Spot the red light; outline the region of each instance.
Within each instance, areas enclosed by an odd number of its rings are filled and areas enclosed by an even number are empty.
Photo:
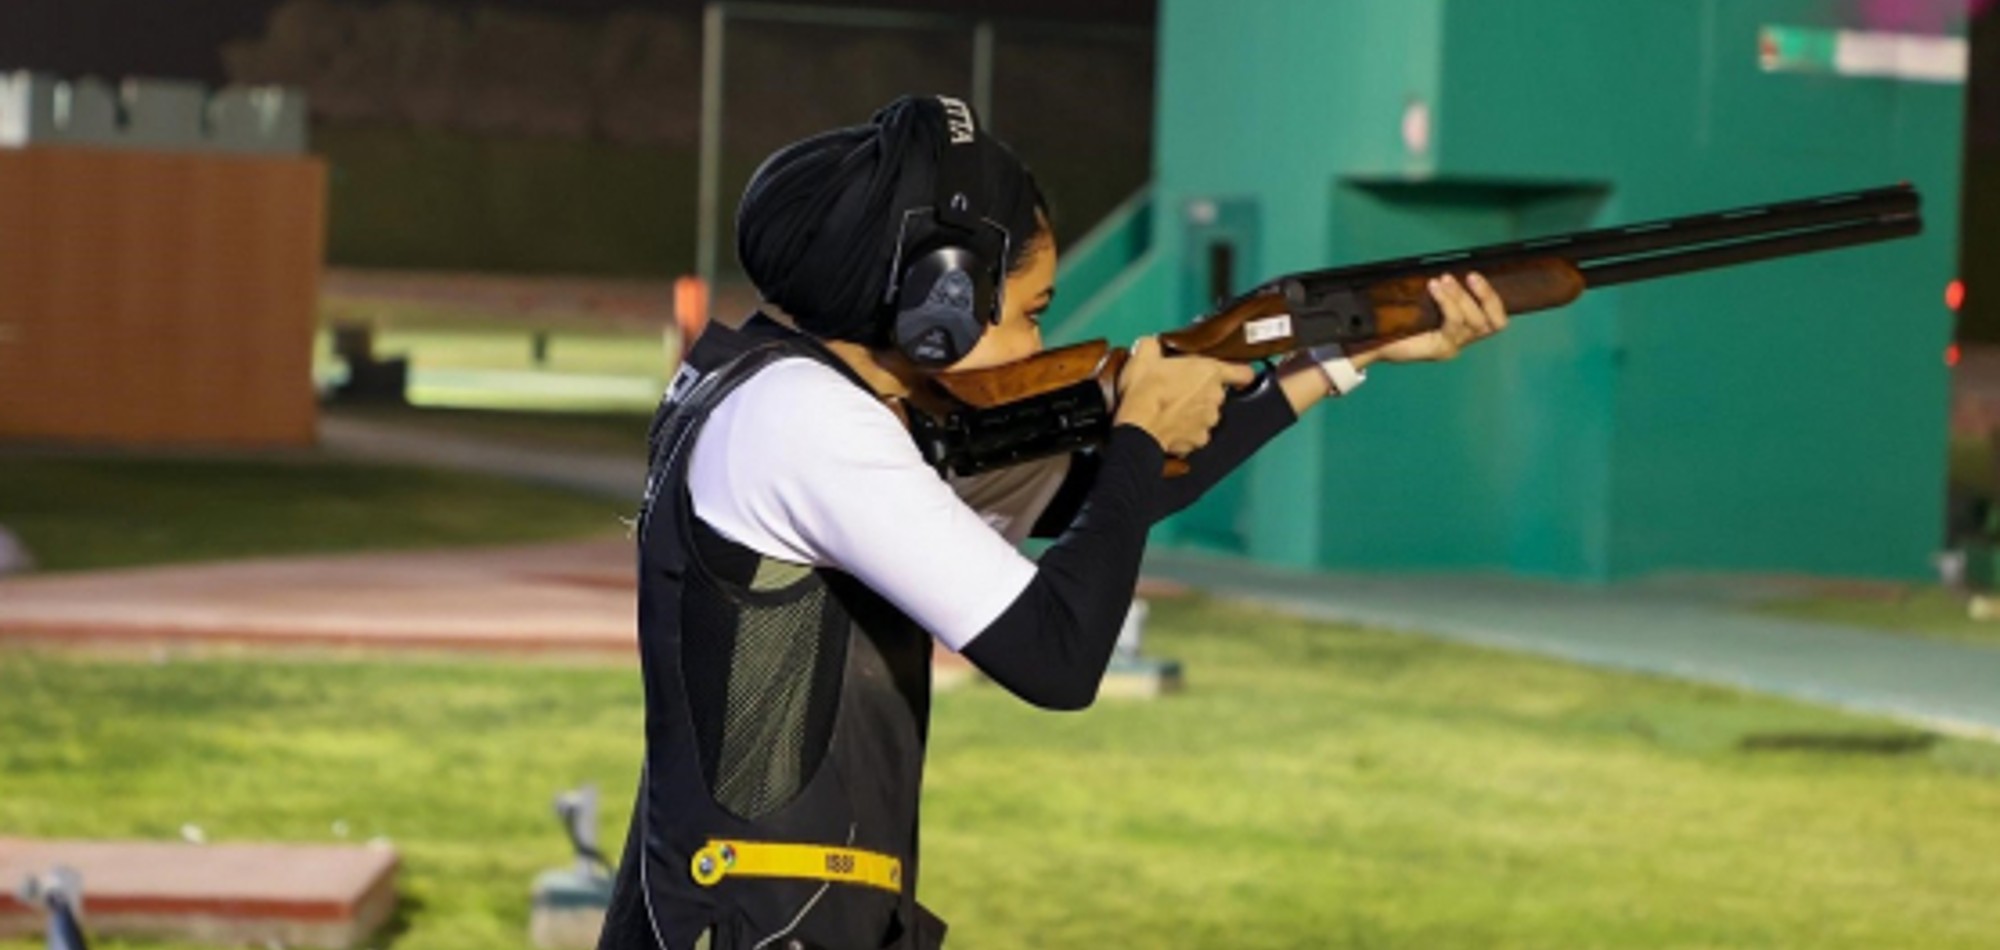
[[[1954,312],[1959,312],[1962,308],[1967,296],[1966,286],[1962,280],[1953,280],[1947,286],[1945,296],[1947,307]]]
[[[1946,366],[1954,368],[1959,365],[1961,354],[1961,349],[1959,344],[1955,342],[1948,346],[1946,353],[1945,360]]]

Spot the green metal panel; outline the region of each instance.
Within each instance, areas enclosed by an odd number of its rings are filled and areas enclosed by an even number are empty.
[[[1059,247],[1060,266],[1056,284],[1060,291],[1042,320],[1050,336],[1060,335],[1072,321],[1094,319],[1092,312],[1120,294],[1119,281],[1151,247],[1153,207],[1150,188],[1142,188],[1117,206],[1074,245]]]
[[[1185,277],[1205,202],[1225,197],[1256,209],[1256,261],[1270,273],[1911,180],[1925,190],[1929,233],[1922,240],[1593,293],[1563,312],[1525,316],[1515,331],[1445,367],[1385,367],[1366,390],[1310,416],[1164,540],[1238,548],[1259,559],[1304,567],[1490,569],[1596,579],[1668,569],[1769,569],[1891,576],[1920,575],[1937,540],[1942,503],[1948,319],[1939,293],[1952,273],[1962,90],[1955,85],[1764,71],[1757,56],[1762,27],[1856,28],[1859,4],[1845,0],[1359,0],[1163,0],[1153,241],[1116,283],[1126,291],[1064,325],[1064,336],[1125,338],[1176,324],[1205,304]]]
[[[1764,73],[1755,43],[1763,26],[1860,27],[1856,5],[1812,0],[1712,0],[1618,4],[1549,0],[1534,5],[1535,74],[1518,73],[1519,52],[1492,41],[1524,26],[1521,5],[1491,0],[1454,0],[1448,20],[1446,96],[1437,120],[1441,168],[1472,177],[1552,176],[1611,182],[1610,218],[1629,221],[1908,179],[1926,192],[1926,239],[1629,288],[1615,293],[1616,371],[1606,397],[1617,407],[1612,449],[1610,572],[1628,574],[1675,567],[1789,569],[1846,574],[1919,575],[1940,539],[1948,377],[1941,359],[1951,328],[1939,296],[1952,271],[1962,98],[1960,87],[1840,76]]]
[[[1609,467],[1610,406],[1596,397],[1606,385],[1611,322],[1574,313],[1526,317],[1513,333],[1446,366],[1395,367],[1346,404],[1326,407],[1330,459],[1320,479],[1337,501],[1317,562],[1346,567],[1441,568],[1512,568],[1526,572],[1565,575],[1601,573]],[[1331,246],[1339,259],[1369,259],[1516,239],[1586,226],[1602,194],[1588,187],[1512,186],[1396,181],[1352,181],[1339,184],[1331,209]],[[1591,300],[1574,310],[1602,309],[1602,301]]]

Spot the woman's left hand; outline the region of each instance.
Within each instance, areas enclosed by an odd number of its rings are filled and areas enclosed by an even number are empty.
[[[1440,362],[1455,358],[1465,346],[1506,329],[1509,319],[1504,302],[1484,277],[1474,272],[1463,285],[1453,274],[1431,280],[1428,288],[1442,312],[1443,322],[1439,329],[1395,340],[1367,350],[1377,362]]]

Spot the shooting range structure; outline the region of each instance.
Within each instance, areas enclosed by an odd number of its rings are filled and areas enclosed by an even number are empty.
[[[1771,571],[1902,578],[1922,577],[1942,540],[1951,317],[1940,296],[1954,273],[1964,90],[1947,63],[1801,65],[1769,54],[1772,38],[1862,30],[1863,5],[1792,0],[1702,0],[1665,4],[1424,0],[1387,4],[1162,0],[1154,181],[1088,238],[1066,249],[1059,309],[1048,318],[1052,344],[1167,331],[1271,276],[1909,182],[1925,195],[1922,238],[1593,291],[1558,312],[1525,316],[1506,334],[1443,366],[1385,367],[1353,397],[1314,412],[1196,506],[1155,531],[1154,542],[1292,567],[1347,570],[1488,571],[1598,581],[1672,570]],[[1918,37],[1868,46],[1933,54],[1964,47]]]
[[[311,363],[324,239],[326,173],[322,163],[304,153],[304,104],[298,93],[271,89],[214,90],[179,82],[133,81],[120,85],[23,73],[0,77],[0,440],[143,445],[297,446],[314,441],[317,422]]]

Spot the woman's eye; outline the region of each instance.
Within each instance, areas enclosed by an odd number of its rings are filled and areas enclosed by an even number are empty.
[[[1046,313],[1048,308],[1044,307],[1027,311],[1026,316],[1033,322],[1037,324],[1041,323],[1043,315]]]

